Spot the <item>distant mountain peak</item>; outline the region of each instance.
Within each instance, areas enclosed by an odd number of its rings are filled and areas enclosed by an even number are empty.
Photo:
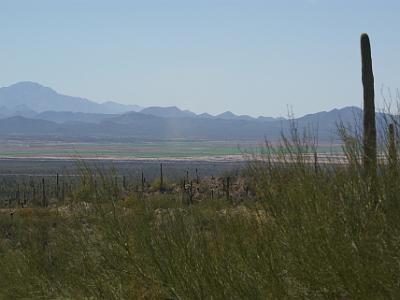
[[[8,89],[21,90],[26,90],[31,92],[36,91],[45,91],[53,93],[56,93],[56,91],[55,91],[49,87],[44,86],[36,82],[30,81],[21,81],[4,88]]]
[[[212,119],[216,118],[214,116],[208,113],[201,113],[203,114],[199,114],[198,117],[203,118]]]
[[[15,83],[9,86],[10,87],[17,87],[21,86],[28,87],[37,87],[41,88],[44,87],[44,86],[36,82],[30,81],[21,81],[16,83]]]
[[[198,116],[196,114],[188,110],[182,110],[175,106],[162,107],[156,106],[151,106],[141,110],[140,113],[150,115],[167,118],[179,118],[194,117]]]
[[[38,112],[51,111],[64,111],[91,113],[122,113],[133,110],[138,111],[140,107],[133,105],[125,105],[110,101],[102,104],[80,97],[67,96],[59,93],[49,87],[44,86],[38,83],[31,81],[21,81],[6,87],[0,88],[0,107],[4,106],[13,111],[15,111],[17,106],[25,106]]]
[[[237,115],[231,112],[231,111],[227,111],[225,112],[220,114],[216,116],[216,118],[228,120],[248,120],[246,121],[256,120],[250,116],[246,115]]]
[[[230,111],[225,111],[227,112],[224,112],[215,116],[218,118],[227,119],[235,118],[237,116]]]

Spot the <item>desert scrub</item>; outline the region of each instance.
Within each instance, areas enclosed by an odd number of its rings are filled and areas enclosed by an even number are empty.
[[[300,297],[313,298],[334,298],[347,297],[351,299],[395,299],[400,289],[397,279],[399,268],[399,224],[392,223],[400,215],[399,204],[399,185],[394,183],[400,180],[391,163],[387,165],[388,158],[383,158],[378,165],[378,175],[374,181],[374,190],[372,194],[370,178],[365,176],[364,167],[360,162],[361,154],[356,150],[361,148],[356,137],[348,137],[344,142],[344,152],[348,156],[343,164],[316,165],[304,163],[306,160],[292,150],[304,142],[298,138],[291,142],[285,141],[282,146],[285,150],[269,148],[264,153],[263,159],[255,161],[250,165],[257,194],[266,212],[271,213],[276,230],[275,237],[279,245],[285,273],[292,284],[286,292],[295,291]],[[273,158],[280,155],[286,163],[275,163]]]
[[[59,297],[79,299],[204,299],[274,299],[287,298],[336,299],[395,298],[399,291],[398,281],[399,263],[399,193],[398,178],[391,165],[383,163],[378,165],[377,189],[378,207],[368,194],[368,185],[358,163],[319,165],[309,164],[301,156],[306,152],[293,153],[295,148],[286,141],[287,149],[278,155],[293,155],[287,162],[275,162],[268,153],[281,150],[265,149],[262,161],[258,158],[249,165],[246,181],[250,181],[255,195],[240,202],[229,201],[223,196],[211,200],[208,193],[190,206],[186,204],[179,193],[173,193],[123,196],[123,192],[113,190],[113,177],[94,173],[85,175],[68,205],[68,213],[56,214],[57,210],[27,210],[15,213],[12,219],[8,213],[1,216],[0,273],[1,297],[6,298],[54,298]]]
[[[393,137],[378,162],[373,194],[362,163],[362,143],[360,137],[351,135],[347,129],[340,128],[344,144],[343,152],[346,156],[342,162],[335,160],[329,163],[320,163],[318,159],[312,160],[315,149],[313,139],[294,131],[290,139],[284,138],[279,147],[266,146],[249,164],[245,179],[238,177],[232,180],[232,202],[223,193],[218,197],[212,198],[203,183],[215,181],[202,177],[198,199],[189,205],[182,197],[181,190],[174,189],[164,192],[126,194],[121,185],[115,183],[115,174],[106,174],[96,170],[84,169],[70,200],[62,203],[63,207],[43,209],[18,209],[11,218],[10,213],[0,214],[0,298],[11,299],[202,299],[396,299],[400,292],[398,277],[400,270],[400,193],[398,161],[384,157],[393,154]],[[245,197],[241,192],[243,185],[251,185],[251,192]]]

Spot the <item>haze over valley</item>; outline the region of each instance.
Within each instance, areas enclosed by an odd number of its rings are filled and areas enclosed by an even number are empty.
[[[283,131],[287,131],[291,123],[295,122],[299,128],[313,128],[318,135],[319,141],[323,143],[333,143],[337,138],[337,125],[340,120],[345,124],[352,124],[361,115],[361,109],[356,107],[347,107],[326,112],[317,112],[289,120],[285,118],[275,118],[267,116],[252,117],[247,115],[237,115],[229,111],[216,115],[205,113],[199,114],[173,106],[167,107],[140,107],[136,105],[125,105],[114,102],[99,103],[87,99],[59,94],[52,89],[33,82],[20,82],[7,87],[0,88],[0,136],[4,138],[23,138],[71,140],[91,140],[114,141],[156,140],[262,140],[264,137],[274,142],[280,138]]]

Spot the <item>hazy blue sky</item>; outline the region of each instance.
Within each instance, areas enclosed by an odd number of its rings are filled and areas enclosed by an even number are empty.
[[[393,89],[400,87],[400,1],[342,0],[180,0],[107,1],[95,0],[0,0],[0,87],[24,80],[36,81],[66,94],[86,97],[98,101],[112,100],[145,106],[154,105],[166,106],[173,105],[199,112],[219,113],[227,110],[254,115],[285,116],[289,104],[297,115],[362,103],[360,72],[359,37],[361,32],[369,32],[372,41],[374,65],[378,102],[381,98],[379,89],[383,83]]]

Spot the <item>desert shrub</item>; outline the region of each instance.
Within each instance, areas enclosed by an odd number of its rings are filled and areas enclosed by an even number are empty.
[[[246,184],[251,185],[252,195],[239,201],[229,201],[223,196],[212,199],[202,182],[199,188],[207,193],[189,206],[179,192],[125,194],[114,181],[115,177],[96,171],[85,169],[70,201],[62,203],[63,207],[43,209],[19,209],[11,217],[9,213],[0,214],[0,298],[11,299],[55,299],[339,299],[395,299],[399,293],[398,275],[400,271],[400,225],[398,221],[400,213],[400,191],[398,165],[388,164],[384,157],[379,161],[378,174],[373,182],[366,176],[360,161],[360,150],[358,138],[342,130],[345,158],[327,163],[319,162],[315,154],[316,148],[309,137],[300,138],[297,132],[278,147],[267,144],[262,153],[251,161],[244,175]]]

